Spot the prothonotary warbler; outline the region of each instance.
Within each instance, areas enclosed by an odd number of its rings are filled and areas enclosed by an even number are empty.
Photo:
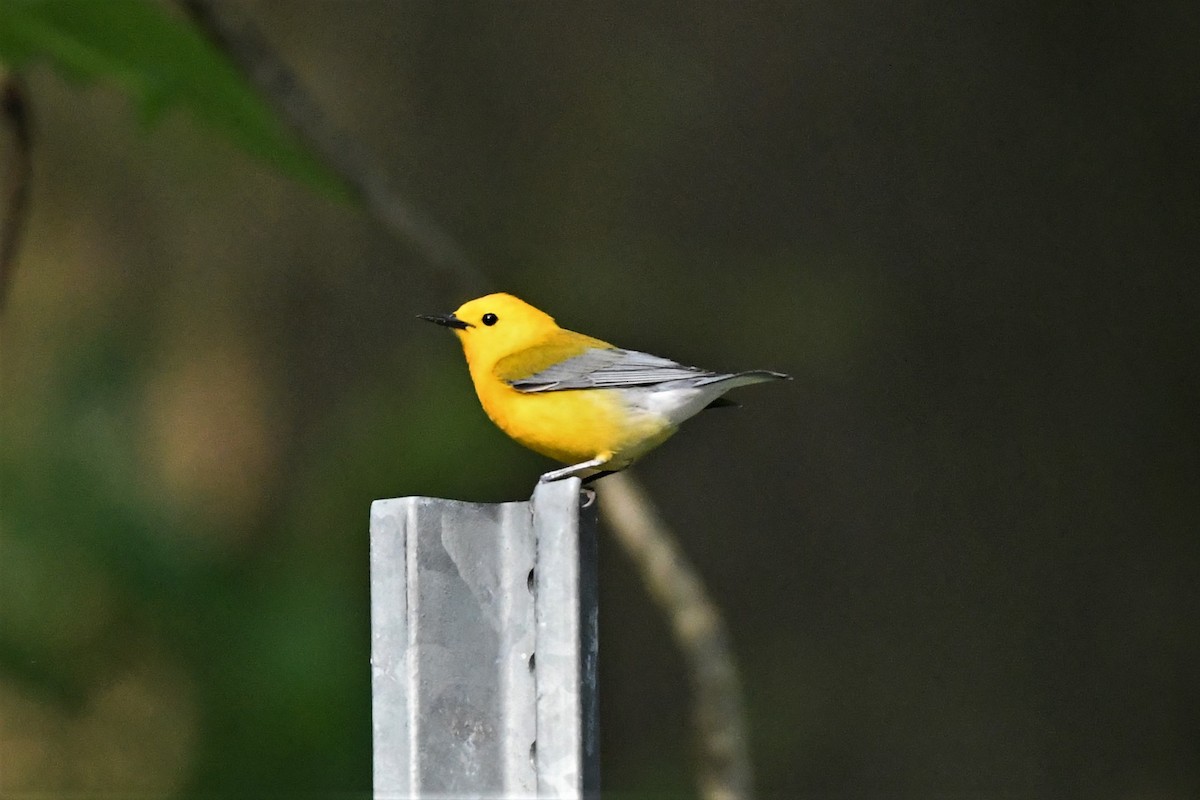
[[[540,478],[544,482],[579,476],[589,481],[625,468],[672,435],[681,423],[708,406],[732,404],[720,398],[735,387],[789,378],[778,372],[755,370],[726,374],[686,366],[658,356],[620,348],[601,340],[560,328],[551,316],[507,293],[495,293],[467,302],[449,315],[420,315],[424,319],[453,329],[461,343],[478,398],[490,419],[518,443],[570,466],[548,472]]]

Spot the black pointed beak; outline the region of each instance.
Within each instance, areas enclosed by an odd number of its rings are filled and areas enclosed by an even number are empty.
[[[418,318],[443,326],[455,329],[465,329],[473,326],[469,323],[456,317],[453,313],[441,315],[418,315]]]

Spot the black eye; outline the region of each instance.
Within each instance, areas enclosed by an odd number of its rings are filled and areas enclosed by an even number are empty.
[[[490,312],[483,315],[481,319],[482,323],[486,326],[492,326],[498,322],[498,318],[496,314]]]

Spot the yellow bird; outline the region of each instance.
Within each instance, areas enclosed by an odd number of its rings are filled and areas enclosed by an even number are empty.
[[[729,374],[708,371],[642,352],[622,349],[602,340],[560,328],[549,315],[509,294],[498,293],[471,300],[449,315],[419,315],[423,319],[453,329],[461,343],[478,398],[490,419],[518,443],[569,466],[542,474],[542,482],[584,476],[588,482],[626,467],[671,436],[682,422],[707,407],[732,404],[720,396],[736,387],[790,377],[762,369]]]

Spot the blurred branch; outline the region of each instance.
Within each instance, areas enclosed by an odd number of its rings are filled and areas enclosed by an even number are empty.
[[[338,129],[304,88],[295,74],[270,46],[254,24],[220,0],[180,0],[183,7],[200,30],[223,51],[280,116],[346,183],[375,220],[394,237],[410,246],[432,267],[450,279],[459,291],[475,294],[487,284],[484,275],[470,261],[452,237],[433,220],[410,203],[392,186],[380,160],[360,141]]]
[[[640,571],[651,595],[666,613],[677,643],[690,670],[695,696],[695,721],[701,754],[701,793],[706,800],[744,800],[752,796],[752,774],[738,672],[720,611],[708,596],[700,579],[646,494],[626,472],[610,476],[598,490],[601,509],[615,534]]]
[[[31,136],[28,110],[23,84],[15,72],[5,71],[0,75],[0,124],[9,131],[10,145],[7,149],[6,162],[0,176],[3,180],[3,205],[0,209],[0,310],[2,310],[15,267],[19,242],[28,212],[31,178]]]

